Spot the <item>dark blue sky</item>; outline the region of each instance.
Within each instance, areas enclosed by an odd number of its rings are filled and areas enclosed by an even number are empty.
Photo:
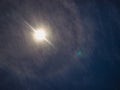
[[[1,0],[0,3],[0,90],[120,90],[120,9],[120,5],[119,1],[115,0]],[[55,47],[55,49],[48,44],[38,44],[32,39],[31,32],[30,28],[24,22],[29,23],[33,28],[38,27],[42,25],[49,27],[48,32],[50,33],[50,37],[48,38]]]

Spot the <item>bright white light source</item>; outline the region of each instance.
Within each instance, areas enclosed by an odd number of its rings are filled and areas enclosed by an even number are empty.
[[[41,29],[39,30],[34,31],[34,37],[37,41],[41,40],[45,40],[46,36],[46,34],[44,30]]]
[[[50,45],[55,48],[53,44],[47,39],[48,37],[47,33],[48,34],[49,33],[44,32],[47,31],[43,28],[37,29],[37,30],[32,27],[29,23],[25,21],[25,24],[29,26],[33,32],[33,36],[35,40],[35,41],[39,42],[37,41],[43,41],[44,40],[45,41]]]

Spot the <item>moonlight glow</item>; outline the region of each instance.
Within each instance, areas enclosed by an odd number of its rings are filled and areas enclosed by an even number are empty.
[[[34,31],[34,36],[35,40],[39,41],[44,40],[45,40],[46,36],[46,32],[42,29]]]
[[[35,41],[39,42],[40,41],[45,41],[50,45],[55,48],[54,46],[47,38],[48,34],[47,36],[48,33],[46,33],[46,29],[43,28],[35,29],[28,23],[25,21],[24,21],[26,25],[30,27],[33,32],[33,36],[35,40]]]

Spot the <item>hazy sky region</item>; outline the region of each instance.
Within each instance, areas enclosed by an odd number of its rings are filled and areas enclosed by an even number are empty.
[[[0,0],[0,90],[120,90],[120,4],[119,0]],[[33,29],[38,29],[42,27],[45,27],[47,41],[43,41],[39,42],[33,38]]]

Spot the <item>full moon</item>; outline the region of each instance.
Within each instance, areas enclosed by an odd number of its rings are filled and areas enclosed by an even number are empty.
[[[41,28],[42,29],[35,29],[37,30],[33,29],[34,31],[33,36],[34,34],[34,38],[37,42],[41,41],[45,41],[50,45],[55,48],[53,44],[46,38],[47,36],[47,32],[46,34],[45,29]]]
[[[42,28],[34,29],[28,22],[24,21],[26,25],[28,25],[31,29],[33,32],[33,36],[35,40],[35,41],[39,42],[40,41],[45,41],[50,45],[55,48],[55,46],[47,39],[48,35],[47,34],[49,33],[46,33],[46,29]]]
[[[34,31],[34,36],[35,40],[40,41],[42,41],[46,39],[46,33],[44,29],[39,29]]]

